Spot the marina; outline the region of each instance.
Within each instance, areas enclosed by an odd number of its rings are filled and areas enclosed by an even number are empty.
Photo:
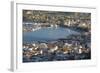
[[[46,11],[37,11],[27,10],[23,10],[23,38],[23,49],[22,47],[23,61],[24,63],[31,62],[35,62],[58,61],[76,60],[86,60],[91,59],[91,18],[90,20],[91,15],[90,13],[86,13],[68,12],[56,12],[50,11],[52,12]]]

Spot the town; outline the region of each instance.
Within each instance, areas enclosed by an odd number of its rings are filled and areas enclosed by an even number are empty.
[[[44,11],[46,12],[37,11],[39,12],[36,11],[32,12],[34,11],[30,11],[28,10],[27,12],[27,10],[23,12],[23,28],[24,26],[23,31],[32,31],[33,29],[33,31],[38,28],[38,29],[42,27],[54,27],[52,26],[57,27],[57,26],[72,27],[80,27],[82,30],[82,28],[86,28],[86,29],[90,30],[91,26],[91,20],[90,19],[91,17],[89,13],[76,13],[78,12],[74,13],[73,12],[71,13],[66,14],[68,15],[64,15],[67,13],[62,13],[58,12],[59,13],[55,12],[50,12]],[[60,13],[60,15],[58,14]]]
[[[44,11],[38,11],[28,10],[24,10],[23,13],[23,31],[24,33],[28,33],[32,32],[34,35],[34,32],[38,31],[45,28],[47,29],[51,29],[48,31],[55,31],[55,29],[58,34],[58,28],[61,28],[62,31],[62,28],[67,29],[71,29],[67,31],[63,30],[66,35],[66,37],[64,34],[64,38],[60,37],[59,38],[51,40],[46,40],[38,41],[40,40],[35,41],[32,39],[36,39],[34,38],[30,39],[34,41],[29,42],[27,41],[23,42],[23,62],[34,62],[51,61],[56,61],[73,60],[78,60],[91,59],[91,15],[90,13],[86,13],[70,12],[62,12]],[[78,33],[77,35],[76,33],[74,34],[68,35],[66,34],[71,33],[71,31],[79,32]],[[53,34],[51,35],[55,35],[57,34]],[[46,32],[48,33],[47,30]],[[27,39],[22,39],[25,40]],[[39,36],[41,36],[42,34]],[[47,35],[46,33],[45,35]],[[58,35],[56,36],[58,37]],[[53,38],[55,38],[54,36]],[[60,35],[60,32],[59,33]]]

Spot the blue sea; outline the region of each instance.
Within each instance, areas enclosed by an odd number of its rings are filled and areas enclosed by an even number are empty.
[[[55,28],[51,27],[50,28],[44,27],[46,28],[42,28],[38,30],[34,31],[27,32],[23,32],[23,42],[27,42],[30,43],[34,41],[44,41],[55,40],[65,38],[70,35],[73,34],[79,34],[79,32],[72,30],[68,28],[60,27]]]

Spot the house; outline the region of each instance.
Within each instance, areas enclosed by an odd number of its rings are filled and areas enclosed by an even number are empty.
[[[66,43],[65,42],[64,46],[70,46],[68,47],[72,46],[72,44]]]
[[[39,48],[48,48],[47,44],[45,43],[40,43],[39,46]]]
[[[31,45],[35,47],[37,45],[34,43]]]
[[[32,47],[27,49],[30,51],[34,50],[33,49]]]
[[[80,49],[82,48],[78,49],[78,53],[81,54],[82,53],[82,49]]]
[[[54,44],[48,44],[48,49],[49,47],[48,51],[51,52],[53,52],[57,50],[58,50],[58,46]]]

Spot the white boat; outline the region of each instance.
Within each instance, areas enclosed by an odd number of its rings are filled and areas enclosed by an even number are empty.
[[[52,29],[53,25],[53,24],[51,24],[50,26]]]
[[[33,28],[32,31],[35,31],[41,29],[41,27],[36,27],[38,28]]]
[[[35,31],[34,27],[32,30],[33,31]]]

